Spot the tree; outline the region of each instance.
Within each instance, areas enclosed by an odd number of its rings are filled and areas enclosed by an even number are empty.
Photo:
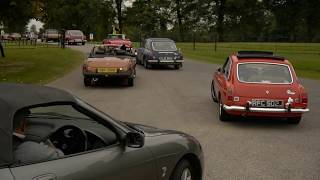
[[[45,28],[64,29],[77,29],[82,30],[85,34],[94,33],[96,38],[101,39],[105,37],[111,30],[114,23],[115,13],[112,5],[114,0],[89,0],[91,1],[83,0],[72,0],[68,1],[62,0],[51,0],[49,1],[45,1],[43,8],[44,14],[40,19],[45,23],[44,26]]]
[[[115,0],[116,4],[117,13],[117,17],[119,28],[119,32],[122,34],[123,23],[122,18],[123,20],[122,15],[122,10],[123,0]]]
[[[30,28],[30,32],[32,32],[36,34],[37,34],[37,29],[35,24],[32,24]]]
[[[30,19],[31,19],[33,15],[32,12],[32,0],[22,0],[24,1],[18,0],[2,0],[0,5],[0,21],[2,21],[3,22],[5,26],[7,31],[12,32],[20,32],[20,33],[24,31],[25,26],[29,20]]]

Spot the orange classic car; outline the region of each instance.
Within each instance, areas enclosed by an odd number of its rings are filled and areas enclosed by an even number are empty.
[[[286,118],[289,123],[296,124],[300,122],[303,113],[308,112],[308,97],[307,92],[298,79],[293,67],[289,61],[285,57],[275,56],[272,52],[252,51],[239,51],[238,53],[229,55],[223,67],[218,69],[214,74],[211,86],[211,93],[213,100],[219,104],[219,117],[221,121],[225,121],[231,119],[232,116],[240,116],[273,117]]]
[[[129,54],[125,54],[121,56],[116,56],[108,51],[108,47],[103,45],[97,45],[93,47],[93,48],[89,56],[85,61],[83,65],[83,69],[84,85],[86,86],[90,86],[95,84],[99,81],[107,79],[113,79],[126,80],[128,86],[134,86],[134,79],[136,75],[136,62],[134,58]]]

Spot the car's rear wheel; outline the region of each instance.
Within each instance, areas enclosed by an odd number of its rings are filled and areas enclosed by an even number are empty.
[[[221,98],[219,98],[219,108],[218,106],[219,113],[219,117],[220,121],[225,121],[229,120],[230,116],[225,110],[224,111],[223,105],[221,101]]]
[[[214,88],[214,81],[212,81],[211,86],[211,96],[214,102],[217,102],[217,99]]]
[[[147,59],[144,58],[144,65],[145,69],[147,69],[151,68],[149,63],[148,63]]]
[[[88,77],[84,77],[84,85],[87,87],[92,85],[92,79]]]
[[[139,64],[137,65],[141,64],[141,63],[138,57],[136,55],[136,64]]]
[[[194,175],[195,176],[194,170],[189,162],[190,161],[185,160],[181,160],[183,161],[180,161],[174,170],[174,171],[170,179],[171,180],[193,180],[195,179]]]
[[[134,78],[128,78],[128,86],[130,87],[134,86]]]
[[[289,117],[287,120],[289,124],[299,124],[301,120],[302,117],[300,116],[298,117]]]

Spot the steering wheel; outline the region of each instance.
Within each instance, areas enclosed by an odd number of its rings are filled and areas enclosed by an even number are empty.
[[[81,129],[73,125],[67,125],[61,127],[52,134],[49,138],[52,143],[55,147],[60,149],[66,155],[82,152],[87,150],[87,136],[85,132]]]

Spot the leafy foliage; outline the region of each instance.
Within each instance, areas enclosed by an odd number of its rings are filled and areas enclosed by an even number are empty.
[[[119,27],[119,31],[125,33],[135,41],[139,41],[139,39],[151,36],[158,37],[168,37],[178,41],[193,41],[195,37],[196,40],[205,42],[214,40],[225,41],[273,41],[304,42],[320,42],[320,13],[317,12],[320,8],[319,0],[208,0],[100,0],[0,0],[0,19],[10,31],[23,31],[25,24],[31,17],[39,19],[45,23],[45,28],[66,29],[79,29],[83,31],[87,34],[93,32],[98,40],[104,38],[112,29],[112,25]],[[130,1],[134,3],[128,8],[125,4]]]

